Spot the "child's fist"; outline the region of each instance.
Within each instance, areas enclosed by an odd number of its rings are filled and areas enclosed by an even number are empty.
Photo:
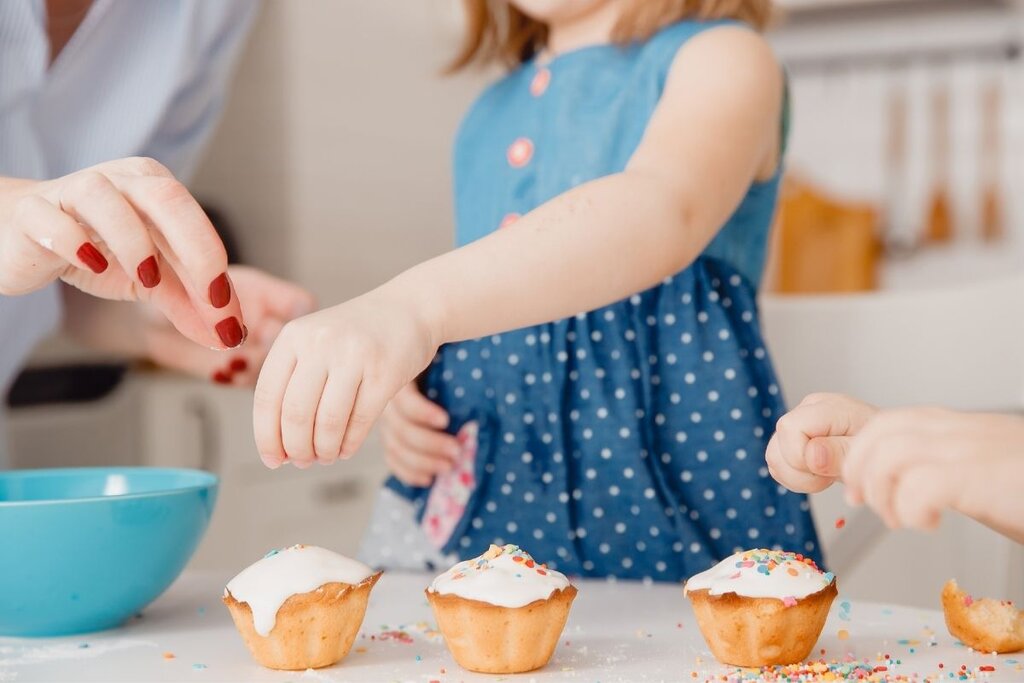
[[[840,477],[842,464],[851,439],[877,410],[872,406],[844,395],[822,393],[809,395],[795,408],[779,419],[776,430],[767,447],[766,460],[770,472],[777,481],[793,491],[815,493],[824,490]]]
[[[880,412],[868,421],[852,443],[842,469],[848,501],[854,504],[865,502],[881,516],[888,526],[930,529],[937,527],[943,509],[952,508],[985,521],[1002,503],[994,492],[1000,486],[999,477],[1021,480],[1024,476],[1024,420],[1012,416],[961,413],[937,408],[909,408]],[[996,526],[1009,520],[996,521]]]

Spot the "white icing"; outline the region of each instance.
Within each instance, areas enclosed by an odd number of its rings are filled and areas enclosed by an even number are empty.
[[[818,592],[830,585],[835,578],[831,573],[823,572],[794,553],[770,550],[747,550],[730,556],[713,567],[690,578],[685,584],[684,593],[707,589],[710,595],[722,595],[728,593],[754,598],[776,598],[784,601],[797,600]]]
[[[453,595],[502,607],[522,607],[535,601],[549,598],[555,591],[567,588],[570,584],[565,575],[535,562],[529,554],[514,545],[507,545],[502,548],[492,545],[489,551],[476,558],[458,563],[433,581],[429,590],[440,595]]]
[[[357,585],[372,575],[374,570],[362,563],[317,546],[297,545],[270,554],[246,568],[227,584],[226,591],[237,601],[247,603],[250,607],[256,632],[263,636],[268,636],[274,627],[278,610],[290,596],[313,591],[325,584],[335,582]]]

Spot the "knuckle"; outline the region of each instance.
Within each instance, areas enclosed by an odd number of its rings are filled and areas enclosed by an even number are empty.
[[[143,156],[129,157],[123,161],[126,170],[141,175],[162,176],[166,177],[172,175],[165,165],[153,158]]]
[[[152,198],[160,203],[173,204],[188,200],[192,197],[184,184],[172,177],[161,177],[153,182],[151,189]]]
[[[299,403],[290,401],[287,401],[282,404],[282,423],[291,426],[303,426],[307,424],[309,420],[309,413],[305,406]]]
[[[76,174],[72,186],[72,190],[82,196],[89,196],[106,191],[111,187],[111,183],[102,173],[92,170],[86,170]]]

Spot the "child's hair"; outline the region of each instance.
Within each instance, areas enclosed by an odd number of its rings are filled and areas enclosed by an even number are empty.
[[[541,22],[526,15],[506,0],[463,0],[466,11],[466,32],[462,47],[450,66],[451,71],[457,71],[476,61],[484,63],[498,61],[512,68],[530,59],[546,46],[548,28]],[[611,37],[615,43],[624,44],[645,40],[665,26],[688,17],[704,19],[737,19],[763,31],[769,21],[772,13],[771,0],[619,0],[625,6]]]

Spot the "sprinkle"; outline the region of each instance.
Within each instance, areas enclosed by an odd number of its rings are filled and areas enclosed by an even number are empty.
[[[846,521],[844,517],[840,517],[835,520],[835,528],[838,529],[842,529],[846,526]]]
[[[979,671],[986,672],[993,672],[995,671],[995,667],[991,665],[983,665],[979,667]]]
[[[175,658],[176,657],[174,653],[167,651],[169,652],[164,652],[162,656],[165,660],[170,660]]]
[[[795,597],[791,596],[786,596],[782,598],[783,606],[787,607],[797,606],[797,601]]]
[[[847,640],[849,637],[849,632],[845,629],[839,629],[837,635],[840,640]]]
[[[973,603],[974,602],[973,597],[969,595],[965,595],[964,599],[963,600],[964,604],[966,607],[970,607]]]
[[[365,647],[360,646],[360,647],[355,648],[355,652],[359,654],[361,654],[365,653],[369,650]]]
[[[83,644],[79,644],[78,647],[80,649],[87,649],[91,646],[87,643],[81,643]]]
[[[207,665],[200,663],[194,663],[193,665],[192,663],[192,668],[196,670],[203,670],[208,668]]]
[[[419,662],[422,661],[422,656],[417,654],[415,657],[415,661]]]

